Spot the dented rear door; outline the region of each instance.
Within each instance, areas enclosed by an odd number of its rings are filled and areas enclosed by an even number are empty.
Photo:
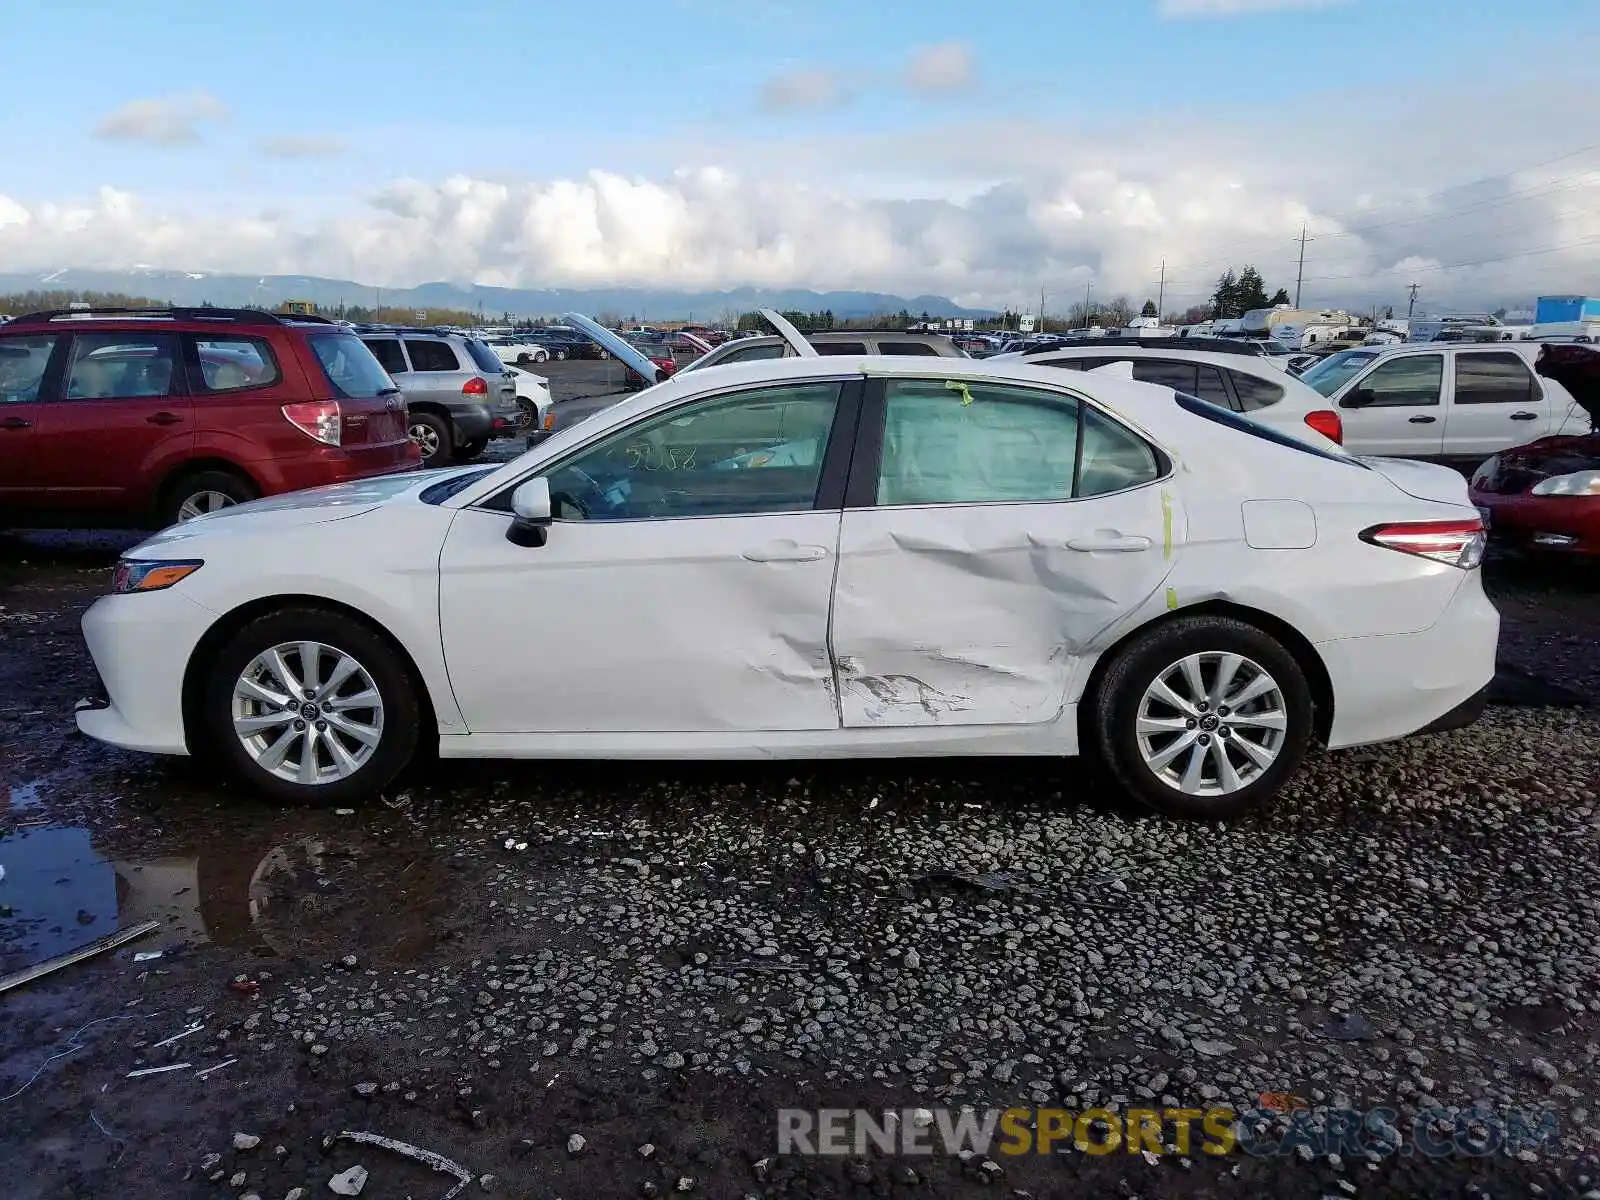
[[[842,524],[830,638],[844,726],[1007,725],[1048,722],[1060,715],[1072,671],[1100,633],[1161,588],[1183,543],[1183,520],[1175,497],[1164,485],[1166,460],[1132,432],[1090,407],[1081,416],[1076,398],[1050,389],[923,377],[869,381],[857,453]]]

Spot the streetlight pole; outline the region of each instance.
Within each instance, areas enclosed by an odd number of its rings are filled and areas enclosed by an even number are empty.
[[[1163,256],[1160,266],[1160,280],[1158,286],[1157,318],[1158,322],[1163,321],[1164,299],[1165,265],[1165,260]]]

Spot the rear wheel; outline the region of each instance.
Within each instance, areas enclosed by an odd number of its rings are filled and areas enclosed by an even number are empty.
[[[518,365],[526,365],[536,360],[533,354],[524,351],[517,354],[516,361]]]
[[[421,714],[416,691],[397,653],[370,627],[344,614],[312,608],[290,608],[258,618],[233,635],[217,653],[207,677],[200,717],[211,749],[247,784],[277,799],[306,803],[332,803],[375,793],[393,780],[415,753]]]
[[[568,356],[568,352],[562,348],[555,351],[555,357],[557,361],[565,361]]]
[[[162,498],[157,516],[164,527],[200,516],[256,498],[258,491],[250,480],[234,472],[221,469],[211,469],[194,472],[181,477],[168,487]]]
[[[411,439],[418,447],[422,457],[421,465],[424,469],[448,465],[453,447],[449,425],[443,417],[429,412],[412,412],[408,419],[408,432]]]
[[[1278,641],[1250,624],[1229,617],[1202,615],[1165,622],[1121,651],[1100,682],[1089,711],[1092,744],[1118,781],[1141,802],[1168,815],[1223,819],[1237,816],[1269,800],[1301,763],[1313,733],[1313,704],[1309,685],[1297,661]]]
[[[536,349],[533,355],[533,361],[537,363],[547,362],[550,357],[548,351],[541,349]]]

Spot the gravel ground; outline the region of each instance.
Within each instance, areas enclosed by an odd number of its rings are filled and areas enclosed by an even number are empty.
[[[1002,1195],[1582,1195],[1600,1189],[1600,809],[1598,803],[1600,664],[1593,576],[1496,567],[1491,585],[1505,615],[1506,699],[1470,730],[1317,758],[1273,810],[1229,827],[1174,823],[1127,811],[1096,777],[1072,765],[965,761],[784,766],[444,765],[357,812],[279,811],[178,765],[105,750],[77,737],[66,713],[91,680],[75,627],[118,543],[87,537],[0,543],[0,954],[0,974],[151,915],[165,927],[148,938],[0,998],[0,1196],[328,1196],[330,1178],[363,1166],[366,1196],[442,1196],[451,1182],[383,1149],[324,1139],[341,1130],[373,1130],[446,1155],[473,1172],[470,1192],[532,1197]],[[1262,1092],[1292,1093],[1317,1106],[1389,1107],[1407,1146],[1415,1111],[1483,1104],[1556,1113],[1558,1139],[1520,1156],[1095,1157],[774,1158],[777,1108],[976,1105],[1256,1107]],[[128,1080],[127,1072],[175,1062],[192,1068]]]

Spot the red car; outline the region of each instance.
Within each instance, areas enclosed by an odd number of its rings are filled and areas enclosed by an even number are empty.
[[[1586,435],[1548,437],[1499,452],[1481,465],[1471,480],[1471,497],[1483,515],[1491,541],[1522,550],[1584,556],[1600,556],[1600,431]],[[1592,424],[1600,423],[1600,350],[1581,345],[1546,345],[1539,354],[1537,372],[1561,383],[1590,416]]]
[[[29,314],[0,326],[0,528],[83,527],[157,528],[257,497],[406,470],[418,465],[419,453],[407,434],[405,405],[396,386],[360,339],[347,329],[323,318],[244,310],[243,309],[59,310]]]

